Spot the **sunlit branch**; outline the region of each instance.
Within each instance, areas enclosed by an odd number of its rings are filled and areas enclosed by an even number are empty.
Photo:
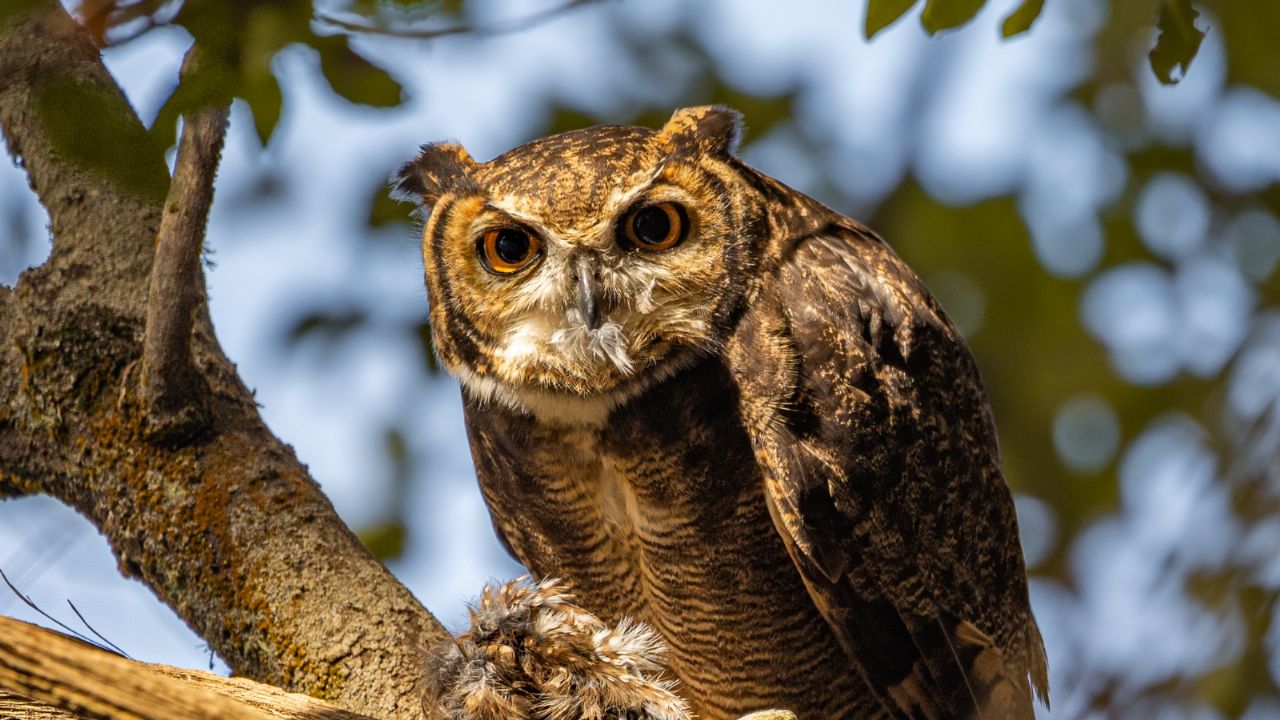
[[[366,717],[317,700],[247,680],[130,661],[40,627],[0,616],[0,717],[48,717],[69,717],[45,710],[52,707],[75,711],[70,717],[187,720],[215,717],[237,720],[370,720]]]

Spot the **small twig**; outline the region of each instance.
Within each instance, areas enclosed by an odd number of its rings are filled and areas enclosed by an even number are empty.
[[[350,33],[371,34],[402,38],[426,40],[461,34],[470,34],[485,36],[504,34],[529,29],[582,6],[599,3],[604,0],[570,0],[561,6],[485,26],[478,26],[473,23],[466,22],[435,29],[418,29],[387,26],[382,27],[349,21],[324,13],[316,13],[315,20]]]
[[[104,644],[121,656],[129,659],[133,659],[129,655],[118,646],[109,640],[88,622],[72,601],[68,597],[67,603],[81,623],[97,638]]]
[[[107,652],[116,652],[101,644],[58,620],[38,606],[32,599],[21,592],[8,578],[4,572],[0,569],[0,578],[17,597],[25,604],[40,615],[64,630],[71,636],[78,640]]]
[[[207,415],[191,350],[192,331],[196,312],[204,298],[200,261],[201,250],[213,195],[213,184],[228,123],[228,105],[193,110],[184,116],[175,166],[161,221],[150,280],[142,361],[142,375],[149,430],[156,439],[169,439],[194,432],[205,422]],[[194,47],[183,67],[187,72],[193,64]]]

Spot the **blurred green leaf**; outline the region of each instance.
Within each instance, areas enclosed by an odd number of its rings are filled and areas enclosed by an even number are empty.
[[[1275,96],[1280,96],[1280,44],[1277,40],[1277,30],[1280,26],[1280,2],[1240,2],[1236,0],[1217,0],[1203,4],[1216,19],[1222,35],[1227,57],[1227,78],[1232,84],[1241,83],[1251,85]]]
[[[175,145],[178,118],[196,109],[227,104],[237,93],[242,60],[238,30],[244,24],[237,3],[225,3],[208,0],[196,0],[182,5],[174,20],[190,32],[197,55],[183,70],[177,86],[159,110],[151,128],[152,135],[165,148]]]
[[[292,345],[309,338],[316,337],[330,342],[339,340],[351,332],[365,325],[369,319],[367,313],[359,308],[333,311],[319,310],[304,314],[293,323],[286,333],[286,341]]]
[[[271,67],[272,58],[282,49],[296,43],[309,43],[316,39],[310,28],[310,4],[297,0],[280,0],[266,4],[227,3],[209,0],[187,0],[173,21],[189,30],[201,52],[199,64],[184,73],[177,87],[161,108],[152,127],[152,134],[165,146],[173,145],[178,117],[195,107],[236,97],[246,101],[252,113],[256,133],[264,146],[268,143],[281,114],[283,97]]]
[[[601,118],[581,111],[568,105],[555,103],[550,107],[550,113],[544,128],[540,130],[541,134],[549,135],[590,126],[601,122]],[[637,116],[631,115],[620,121],[629,124],[643,124]]]
[[[370,228],[379,228],[391,225],[402,225],[408,227],[414,225],[413,212],[415,208],[411,203],[393,200],[390,195],[387,181],[383,180],[374,185],[371,190],[368,203],[369,209],[367,221]]]
[[[75,165],[98,174],[119,189],[161,202],[168,193],[169,176],[164,157],[164,147],[156,143],[136,120],[121,97],[80,85],[68,79],[51,78],[36,85],[37,101],[51,141],[59,154]]]
[[[434,350],[434,346],[429,323],[425,320],[413,326],[414,331],[420,346],[423,352],[427,370],[431,373],[438,373],[441,369],[438,358]]]
[[[254,7],[247,19],[247,26],[240,37],[240,77],[237,95],[249,104],[254,120],[255,130],[262,145],[268,145],[282,112],[283,98],[280,86],[271,66],[276,54],[290,45],[309,42],[315,37],[310,31],[308,14],[302,14],[296,8],[291,11],[289,5],[264,4]]]
[[[1002,25],[1002,36],[1008,38],[1026,32],[1032,25],[1042,12],[1044,0],[1025,0],[1014,12],[1007,16]]]
[[[313,44],[319,53],[322,72],[334,92],[353,103],[377,107],[392,107],[402,103],[402,86],[386,72],[358,54],[350,48],[347,38],[342,36],[317,38]]]
[[[237,212],[255,207],[267,207],[287,199],[287,180],[280,172],[279,166],[265,165],[242,183],[230,185],[227,189],[219,191],[218,201]]]
[[[384,434],[384,445],[391,468],[389,481],[391,493],[389,506],[388,519],[363,529],[357,533],[362,543],[381,561],[393,559],[403,554],[408,535],[408,528],[404,520],[408,488],[414,476],[412,459],[407,441],[403,433],[395,427],[389,427]]]
[[[41,0],[4,0],[0,5],[0,23],[3,23],[22,14],[30,11],[44,4]]]
[[[926,31],[930,34],[957,27],[971,20],[982,8],[987,0],[928,0],[921,15],[921,22]]]
[[[1268,697],[1275,701],[1277,693],[1277,681],[1267,669],[1274,651],[1267,646],[1278,599],[1277,591],[1250,584],[1241,588],[1232,568],[1219,568],[1214,573],[1216,582],[1230,591],[1231,599],[1238,610],[1237,617],[1244,621],[1243,648],[1234,659],[1210,671],[1196,681],[1197,694],[1210,700],[1213,706],[1221,712],[1223,717],[1237,718],[1244,717],[1250,704],[1259,698]],[[1196,597],[1203,597],[1205,578],[1193,576],[1188,590]]]
[[[708,103],[721,104],[740,110],[746,119],[747,129],[744,145],[761,138],[775,127],[792,119],[795,100],[798,94],[798,88],[793,88],[781,94],[767,96],[745,93],[726,84],[720,83],[713,87]]]
[[[870,39],[883,29],[894,22],[916,4],[918,0],[869,0],[867,7],[864,24],[865,38]]]
[[[407,443],[402,433],[393,428],[387,431],[384,438],[387,451],[393,462],[398,468],[402,468],[406,466],[408,459],[408,450]]]
[[[266,72],[246,81],[242,89],[242,97],[249,105],[253,116],[255,131],[262,146],[266,148],[282,113],[283,96],[277,80],[271,72]]]
[[[357,532],[357,536],[363,545],[380,561],[384,562],[400,557],[403,553],[406,545],[408,534],[407,529],[403,523],[393,521],[376,524],[362,529]]]
[[[1194,21],[1200,15],[1192,6],[1191,0],[1163,0],[1157,24],[1157,41],[1149,56],[1150,65],[1157,78],[1164,84],[1175,84],[1185,75],[1199,48],[1205,33],[1196,27]],[[1180,74],[1175,77],[1174,68],[1180,68]]]
[[[182,76],[178,85],[159,110],[151,128],[152,135],[163,148],[175,145],[179,117],[201,108],[227,105],[236,92],[236,69],[227,64],[222,56],[207,55]]]

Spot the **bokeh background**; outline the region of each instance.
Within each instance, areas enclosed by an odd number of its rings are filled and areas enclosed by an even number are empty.
[[[1016,495],[1035,608],[1049,650],[1054,718],[1280,718],[1280,212],[1280,3],[1197,2],[1203,43],[1176,85],[1159,83],[1148,61],[1161,0],[1048,0],[1030,32],[1002,40],[1001,24],[1018,2],[993,0],[963,27],[931,36],[921,28],[919,7],[866,41],[863,0],[618,0],[570,5],[516,0],[316,2],[318,10],[344,22],[379,28],[474,28],[423,40],[366,32],[349,33],[331,22],[307,22],[311,4],[275,3],[315,32],[313,40],[267,42],[256,73],[243,72],[206,243],[209,291],[219,338],[258,398],[271,429],[296,448],[344,518],[431,609],[454,629],[484,582],[522,573],[497,545],[473,478],[455,381],[435,371],[422,327],[426,314],[416,233],[407,209],[386,199],[386,178],[426,140],[458,139],[481,160],[546,133],[602,122],[661,123],[674,107],[720,101],[744,111],[750,127],[742,153],[754,165],[876,228],[925,280],[970,341],[989,388],[1010,484]],[[0,502],[0,569],[42,609],[70,623],[69,599],[97,630],[140,660],[222,668],[198,639],[141,584],[120,578],[104,540],[81,517],[46,498]],[[163,9],[153,30],[138,20],[107,31],[106,63],[161,142],[173,138],[173,92],[192,26],[176,27],[174,3],[150,3]],[[0,167],[0,284],[48,254],[47,220],[19,169]],[[0,587],[0,613],[44,622],[17,597]]]

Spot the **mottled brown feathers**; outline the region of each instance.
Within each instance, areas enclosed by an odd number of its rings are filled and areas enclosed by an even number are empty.
[[[462,146],[455,143],[442,142],[423,145],[418,156],[401,167],[395,176],[392,193],[396,198],[418,203],[428,207],[434,205],[443,194],[451,192],[460,193],[478,189],[469,174],[478,166]]]
[[[885,245],[855,226],[801,240],[780,269],[777,291],[747,311],[726,356],[740,375],[746,415],[777,521],[816,602],[823,606],[843,647],[853,656],[878,659],[861,667],[872,691],[908,717],[1032,717],[1029,671],[1042,691],[1044,655],[1027,602],[1016,517],[999,469],[994,430],[980,379],[962,340],[919,281]],[[752,326],[777,326],[780,317],[791,346],[778,353],[760,345]],[[790,386],[756,381],[773,364],[796,366]],[[1013,702],[991,693],[1007,683],[1017,691]],[[784,409],[764,401],[781,395],[792,398]]]
[[[1033,691],[1046,693],[1045,655],[1029,603],[1012,497],[1004,483],[986,393],[963,340],[916,276],[870,230],[747,166],[733,156],[741,126],[739,115],[722,107],[678,110],[661,130],[600,126],[540,139],[480,164],[454,146],[436,146],[409,166],[404,191],[421,190],[432,210],[422,238],[432,329],[443,364],[462,379],[467,426],[480,484],[500,536],[536,577],[566,577],[589,609],[607,623],[632,617],[653,627],[669,646],[669,666],[695,715],[716,720],[781,706],[807,719],[897,718],[1031,720]],[[691,223],[684,241],[663,252],[641,252],[619,235],[640,207],[676,203]],[[504,278],[485,271],[476,255],[476,239],[497,226],[537,235],[542,251],[524,270]]]
[[[551,579],[536,583],[516,580],[495,588],[488,586],[470,615],[471,629],[431,654],[428,675],[432,682],[425,699],[428,717],[446,720],[691,720],[686,704],[673,691],[673,681],[662,676],[663,641],[646,626],[625,620],[611,627],[572,601],[565,586]]]
[[[735,110],[722,106],[704,106],[677,110],[669,121],[659,132],[659,140],[667,148],[692,154],[702,154],[716,156],[729,156],[736,152],[743,132],[742,115]]]

